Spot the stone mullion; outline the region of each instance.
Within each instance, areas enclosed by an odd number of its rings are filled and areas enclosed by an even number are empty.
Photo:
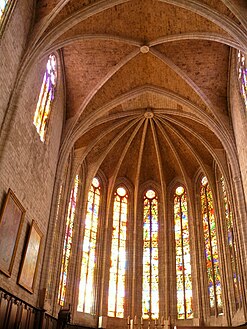
[[[100,238],[103,236],[103,232],[105,231],[104,223],[105,223],[104,219],[106,218],[106,183],[102,181],[101,186],[101,192],[99,210],[98,228],[97,233],[96,254],[96,261],[97,263],[95,275],[95,284],[96,288],[95,293],[95,303],[94,307],[96,316],[97,315],[101,315],[100,303],[102,295],[105,292],[100,288],[102,287],[102,283],[101,281],[104,276],[103,275],[103,267],[102,265],[104,257],[104,239]]]
[[[174,221],[174,203],[172,198],[167,205],[168,212],[166,228],[166,232],[167,232],[166,236],[167,242],[166,247],[167,245],[166,255],[167,253],[166,262],[166,268],[167,277],[166,279],[168,292],[167,290],[166,303],[167,307],[166,312],[166,321],[170,316],[172,324],[175,324],[177,320],[177,307],[176,274],[176,259],[175,244]],[[170,281],[170,286],[168,285]],[[167,256],[170,255],[170,257]]]
[[[165,233],[165,222],[168,218],[164,216],[163,198],[160,198],[160,202],[158,202],[158,219],[159,223],[158,242],[158,250],[159,282],[159,318],[161,319],[162,317],[166,318],[169,314],[167,310],[168,305],[167,304],[166,299],[167,301],[167,291],[165,288],[167,278],[166,277],[166,269],[167,262],[166,264],[167,251],[165,247],[165,238],[166,240]],[[166,243],[167,246],[169,244],[167,243]]]
[[[125,317],[127,317],[130,315],[131,307],[131,298],[132,284],[133,263],[131,246],[133,242],[132,231],[133,233],[133,227],[132,229],[133,221],[133,194],[128,191],[128,202],[127,227],[126,248],[126,258],[128,266],[126,270],[126,289],[125,287],[126,295],[124,310],[125,312]]]
[[[187,201],[188,215],[189,223],[188,221],[189,228],[191,263],[192,284],[193,302],[192,306],[193,306],[194,321],[196,325],[201,325],[203,321],[203,311],[201,294],[202,288],[201,280],[202,276],[202,267],[200,255],[200,244],[198,232],[198,218],[200,218],[198,215],[198,198],[195,194],[194,186],[189,186],[191,187],[186,190],[187,194]],[[193,200],[193,202],[190,201]]]
[[[196,199],[196,212],[195,210],[197,220],[196,231],[198,250],[199,266],[196,266],[197,270],[198,280],[199,284],[198,291],[199,289],[198,295],[200,300],[201,308],[201,324],[204,324],[204,322],[210,315],[209,301],[208,290],[207,278],[205,274],[206,269],[205,258],[204,252],[205,248],[202,219],[201,206],[201,197],[200,192],[198,187],[196,194],[195,201]]]
[[[101,273],[101,276],[98,283],[100,288],[98,307],[98,312],[99,316],[106,317],[108,312],[107,305],[108,307],[108,300],[109,278],[110,259],[112,232],[112,217],[113,213],[112,210],[113,200],[111,197],[110,203],[110,207],[106,207],[107,203],[108,191],[106,191],[101,201],[104,206],[104,209],[102,209],[102,218],[101,235],[102,239],[101,246],[101,262],[99,272],[99,276]],[[107,209],[110,209],[108,214]],[[104,219],[104,226],[103,223],[103,217]]]

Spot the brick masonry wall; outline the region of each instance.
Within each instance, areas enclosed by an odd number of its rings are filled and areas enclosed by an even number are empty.
[[[14,85],[18,70],[19,65],[26,46],[28,33],[31,25],[33,9],[33,0],[18,0],[14,9],[10,16],[0,40],[0,91],[1,89],[0,98],[0,126],[1,126],[8,104],[11,93]]]
[[[0,286],[35,306],[38,304],[40,278],[48,225],[55,177],[63,122],[64,102],[61,70],[59,66],[58,82],[55,100],[52,109],[45,143],[41,142],[39,136],[33,123],[33,118],[45,69],[47,57],[43,61],[34,63],[24,80],[20,89],[20,93],[13,107],[8,109],[13,113],[10,126],[7,132],[7,138],[4,142],[4,148],[0,160],[0,203],[3,204],[4,198],[9,187],[12,189],[26,210],[26,214],[18,246],[11,277],[9,278],[0,273]],[[29,225],[34,218],[43,234],[43,240],[34,291],[32,295],[17,284],[17,280]],[[9,95],[5,94],[4,101],[7,103],[6,99]],[[7,53],[5,59],[10,55]]]
[[[234,58],[233,63],[230,85],[231,112],[233,126],[237,149],[238,154],[241,173],[243,186],[244,190],[245,198],[246,201],[247,191],[247,161],[246,163],[247,153],[247,112],[244,105],[244,102],[240,93],[239,84],[237,78],[237,70],[236,65],[236,61]]]

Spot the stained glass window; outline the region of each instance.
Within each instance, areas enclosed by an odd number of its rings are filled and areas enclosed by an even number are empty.
[[[33,122],[40,137],[40,139],[43,143],[45,140],[45,136],[47,129],[51,108],[52,103],[54,99],[56,83],[57,79],[57,65],[56,56],[53,54],[51,54],[48,59],[44,76],[35,113]]]
[[[152,190],[148,190],[144,196],[144,202],[143,225],[143,267],[142,290],[142,317],[145,319],[151,318],[156,319],[159,315],[159,294],[158,251],[158,202],[156,193]]]
[[[233,220],[232,216],[231,205],[228,198],[224,179],[222,175],[221,179],[223,195],[224,207],[225,216],[227,229],[227,239],[231,260],[231,265],[233,278],[234,288],[234,294],[236,307],[237,309],[239,308],[240,300],[240,295],[239,278],[237,266],[237,258],[236,245],[234,237],[233,226]]]
[[[216,224],[214,212],[213,199],[212,192],[207,179],[204,175],[201,181],[200,196],[201,194],[201,205],[204,235],[205,253],[208,284],[209,301],[210,309],[210,314],[216,316],[223,313],[222,291],[220,271],[219,265],[218,248],[217,241]]]
[[[238,51],[238,76],[240,84],[240,90],[243,97],[244,102],[246,111],[247,111],[247,64],[246,55],[240,51]]]
[[[58,297],[58,303],[62,306],[64,305],[66,289],[68,272],[69,261],[71,253],[72,239],[74,222],[76,205],[78,190],[79,177],[77,175],[74,182],[74,185],[71,192],[67,215],[65,235],[63,247],[62,264],[60,276],[59,292]]]
[[[187,196],[183,186],[178,186],[175,192],[174,199],[175,241],[176,263],[176,275],[177,297],[177,313],[178,319],[189,319],[193,318],[192,301],[192,289],[191,266],[190,251],[189,230],[188,217],[187,200]]]
[[[77,311],[82,312],[89,313],[93,313],[94,294],[95,278],[96,250],[97,235],[99,214],[100,196],[100,185],[99,180],[95,177],[92,182],[88,196],[87,209],[86,217],[85,221],[83,242],[82,249],[82,259],[80,279],[79,290],[79,295],[78,302]]]
[[[112,233],[111,254],[110,278],[109,282],[108,305],[108,316],[124,318],[125,281],[126,283],[126,249],[127,225],[128,203],[128,197],[126,189],[123,187],[119,187],[115,193],[113,215],[113,229]]]
[[[1,22],[5,13],[7,7],[7,3],[10,1],[6,0],[0,0],[0,22]]]

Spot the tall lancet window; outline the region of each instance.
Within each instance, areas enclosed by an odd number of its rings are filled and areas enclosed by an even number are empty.
[[[200,193],[201,197],[201,205],[204,235],[205,253],[208,284],[208,288],[210,311],[210,315],[218,315],[223,314],[222,289],[219,263],[218,250],[217,239],[216,224],[214,212],[213,199],[212,192],[207,179],[204,175],[201,181]]]
[[[54,99],[56,83],[57,81],[57,65],[56,56],[53,54],[51,54],[48,59],[44,76],[35,113],[33,122],[40,137],[40,139],[43,143],[45,140],[45,136],[47,129],[51,108],[52,103]]]
[[[148,190],[144,196],[144,202],[143,225],[143,267],[142,290],[142,315],[144,319],[153,318],[153,319],[158,318],[159,314],[159,293],[158,260],[158,202],[156,193],[152,190]]]
[[[189,228],[188,217],[187,196],[185,190],[182,186],[178,186],[175,192],[174,199],[174,210],[175,232],[175,241],[176,263],[176,275],[177,297],[177,315],[178,319],[189,319],[193,318],[192,303],[192,289],[191,266],[190,249]]]
[[[224,179],[222,175],[221,179],[223,195],[224,206],[224,210],[226,222],[227,230],[227,239],[231,260],[231,266],[233,278],[234,288],[234,295],[235,299],[236,309],[238,309],[240,305],[240,286],[238,270],[237,263],[237,258],[236,245],[234,237],[233,226],[233,220],[232,216],[231,205],[228,198]]]
[[[246,55],[240,51],[238,51],[238,76],[240,84],[240,90],[244,101],[246,112],[247,110],[247,64]]]
[[[119,187],[115,193],[113,215],[113,229],[112,233],[111,254],[110,277],[109,283],[108,304],[108,316],[124,318],[125,285],[126,279],[126,249],[127,225],[128,203],[128,195],[126,189],[123,187]]]
[[[94,313],[94,308],[93,310],[95,293],[95,279],[96,249],[97,235],[99,215],[100,195],[100,185],[99,180],[95,177],[92,182],[88,196],[87,210],[84,228],[84,233],[82,249],[82,259],[80,279],[79,290],[79,295],[78,302],[77,311],[81,312],[90,313]]]
[[[69,261],[71,253],[72,239],[74,222],[76,205],[77,200],[78,188],[79,179],[78,175],[77,175],[74,182],[74,185],[71,191],[70,200],[67,213],[66,224],[65,235],[63,247],[62,263],[60,276],[60,280],[58,298],[58,303],[62,306],[64,305],[65,299],[66,289],[67,283],[68,271]]]

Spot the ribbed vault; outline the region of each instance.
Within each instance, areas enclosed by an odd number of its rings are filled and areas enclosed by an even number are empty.
[[[210,174],[213,169],[213,163],[217,162],[221,169],[226,167],[227,158],[235,163],[236,153],[228,109],[228,66],[232,47],[246,50],[246,33],[240,12],[244,10],[242,1],[239,8],[235,2],[230,4],[227,0],[188,0],[86,0],[82,1],[70,0],[43,0],[38,2],[35,21],[36,25],[20,74],[24,74],[35,61],[37,57],[45,56],[53,51],[58,51],[61,59],[65,85],[66,112],[65,127],[60,153],[59,170],[62,172],[72,148],[79,154],[78,164],[86,161],[91,177],[101,168],[113,185],[117,177],[127,177],[136,187],[149,180],[163,186],[168,185],[178,177],[189,183],[200,169]]]

